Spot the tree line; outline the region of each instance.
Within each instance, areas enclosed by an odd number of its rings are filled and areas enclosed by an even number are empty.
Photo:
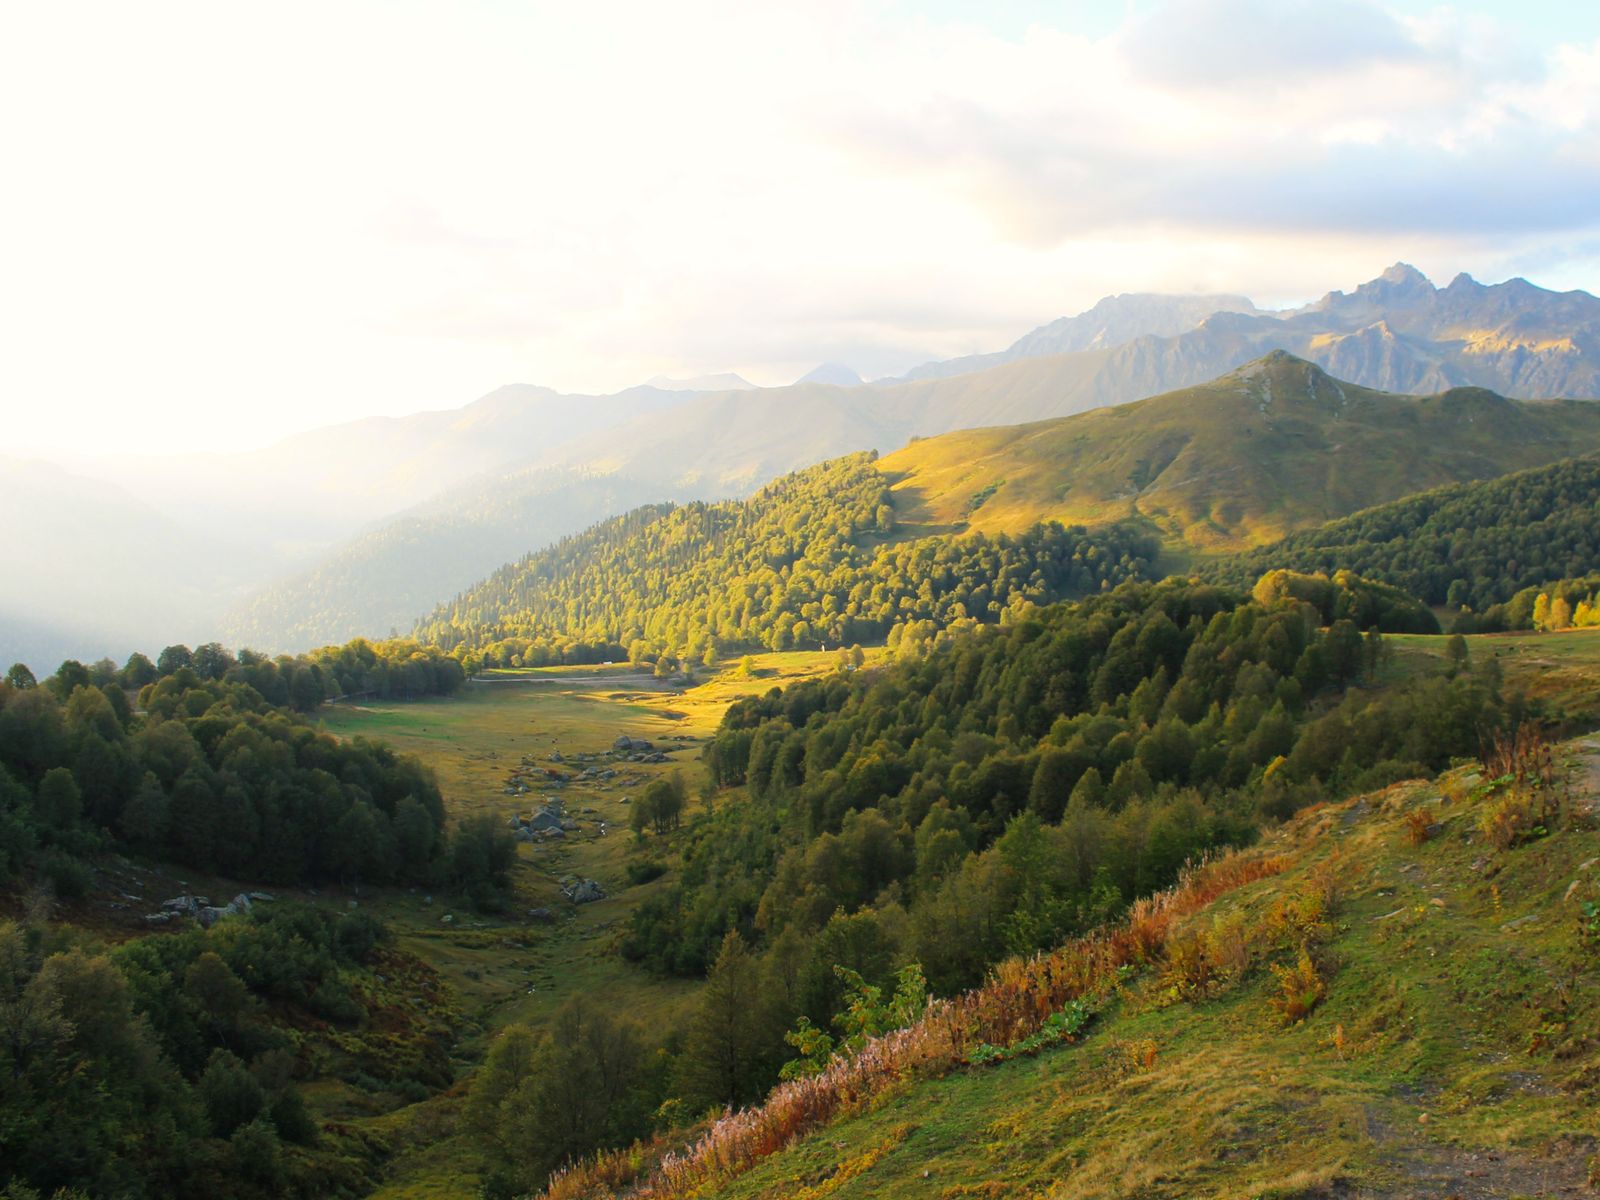
[[[270,657],[246,648],[235,654],[218,642],[204,643],[193,649],[183,644],[167,646],[153,662],[147,655],[135,651],[121,667],[108,658],[89,665],[70,659],[63,662],[47,682],[63,701],[80,685],[102,688],[115,685],[131,694],[184,668],[192,671],[201,681],[241,683],[255,690],[269,704],[307,714],[326,702],[352,697],[407,699],[456,694],[467,679],[458,660],[411,639],[398,638],[375,642],[359,637],[343,645],[322,647],[305,654]],[[16,663],[7,671],[5,682],[18,689],[32,688],[40,681],[26,664]]]
[[[79,894],[88,886],[85,859],[116,847],[238,878],[268,882],[409,882],[461,887],[483,903],[493,903],[510,862],[510,842],[490,824],[466,822],[447,835],[443,802],[434,776],[419,761],[367,740],[340,741],[274,699],[292,688],[279,664],[242,657],[226,667],[204,647],[190,655],[164,651],[157,665],[136,654],[111,680],[71,662],[40,685],[15,668],[0,686],[0,878],[37,866],[63,896]],[[337,679],[341,661],[335,656],[319,668]],[[123,680],[148,679],[131,700]]]

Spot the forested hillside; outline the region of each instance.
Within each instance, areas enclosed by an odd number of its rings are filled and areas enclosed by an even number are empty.
[[[1600,460],[1589,456],[1486,481],[1448,486],[1374,508],[1239,555],[1199,567],[1202,577],[1244,587],[1265,571],[1277,568],[1327,572],[1349,570],[1393,585],[1433,605],[1483,611],[1511,600],[1519,590],[1591,573],[1600,562]],[[1535,590],[1511,627],[1530,627]]]
[[[891,480],[901,521],[990,532],[1015,532],[1044,519],[1093,524],[1135,518],[1146,521],[1183,556],[1244,548],[1440,485],[1489,478],[1600,448],[1600,404],[1589,402],[1521,402],[1469,387],[1421,398],[1377,392],[1335,379],[1311,363],[1277,351],[1209,383],[1130,404],[1037,424],[970,430],[915,442],[878,463]]]
[[[1146,574],[1156,547],[1148,537],[1120,525],[1094,531],[1045,524],[1017,536],[899,539],[895,501],[871,454],[856,454],[785,476],[746,501],[640,508],[506,567],[418,623],[417,637],[448,650],[518,663],[670,655],[693,661],[759,646],[780,650],[883,640],[896,628],[929,621],[941,629],[961,620],[992,621],[1020,605],[1082,595]]]

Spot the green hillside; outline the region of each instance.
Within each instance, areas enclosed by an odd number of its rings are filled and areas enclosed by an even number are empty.
[[[819,1077],[781,1087],[759,1109],[726,1117],[673,1157],[610,1162],[557,1179],[551,1200],[615,1194],[642,1166],[654,1198],[1065,1196],[1092,1198],[1550,1197],[1587,1194],[1600,1181],[1596,963],[1600,948],[1600,844],[1593,817],[1600,785],[1600,745],[1591,739],[1548,751],[1531,741],[1486,772],[1477,766],[1309,810],[1250,850],[1199,868],[1122,922],[1037,959],[1004,964],[980,990],[932,1008],[905,1031],[888,1034]]]
[[[1336,380],[1314,365],[1279,351],[1207,384],[1128,404],[1035,424],[970,430],[922,440],[882,459],[902,522],[993,533],[1018,531],[1043,520],[1088,524],[1143,518],[1183,554],[1218,552],[1258,545],[1380,503],[1450,483],[1492,477],[1600,448],[1600,405],[1582,401],[1518,402],[1475,388],[1457,388],[1435,396],[1411,397],[1378,392]]]
[[[894,628],[924,623],[940,629],[965,620],[992,621],[1016,605],[1080,596],[1146,573],[1156,546],[1148,536],[1120,525],[1088,531],[1051,524],[1018,535],[909,538],[871,452],[841,458],[777,479],[748,500],[640,507],[505,567],[418,622],[417,635],[444,648],[514,665],[664,656],[684,657],[694,666],[727,653],[763,647],[776,651],[884,640]]]
[[[1432,605],[1467,606],[1479,611],[1509,601],[1520,589],[1590,573],[1600,566],[1600,460],[1591,457],[1566,461],[1496,479],[1452,485],[1379,506],[1203,567],[1203,576],[1244,587],[1271,569],[1330,572],[1345,569],[1387,582]]]

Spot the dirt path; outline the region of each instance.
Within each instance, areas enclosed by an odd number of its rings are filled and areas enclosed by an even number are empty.
[[[1507,1151],[1469,1151],[1427,1140],[1423,1126],[1405,1129],[1368,1113],[1368,1132],[1380,1149],[1380,1173],[1392,1176],[1386,1181],[1335,1187],[1321,1195],[1347,1197],[1351,1200],[1509,1200],[1590,1195],[1588,1163],[1597,1148],[1592,1138],[1577,1138],[1558,1143],[1538,1155]]]

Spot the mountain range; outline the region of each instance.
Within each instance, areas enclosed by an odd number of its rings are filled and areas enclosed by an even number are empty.
[[[213,635],[281,651],[404,626],[421,610],[516,556],[646,499],[741,497],[788,470],[859,449],[895,450],[916,437],[1063,417],[1201,384],[1281,348],[1356,386],[1415,395],[1471,386],[1522,399],[1600,396],[1600,300],[1584,292],[1553,293],[1520,279],[1483,286],[1463,274],[1441,289],[1400,263],[1350,293],[1335,291],[1301,308],[1269,313],[1242,296],[1119,295],[1036,329],[1004,351],[918,367],[902,379],[863,386],[853,371],[828,363],[787,387],[754,388],[738,376],[658,381],[609,396],[573,396],[527,385],[506,386],[461,409],[361,421],[298,435],[265,450],[224,456],[123,459],[84,470],[134,499],[123,511],[144,524],[122,544],[145,547],[118,574],[118,596],[128,609],[170,610],[170,562],[183,560],[198,597],[185,612],[190,641]],[[0,549],[61,585],[14,597],[0,640],[0,658],[116,654],[160,640],[154,626],[112,629],[80,619],[97,605],[95,581],[82,579],[13,530]],[[79,522],[116,525],[86,487]],[[12,636],[25,622],[49,634]]]

